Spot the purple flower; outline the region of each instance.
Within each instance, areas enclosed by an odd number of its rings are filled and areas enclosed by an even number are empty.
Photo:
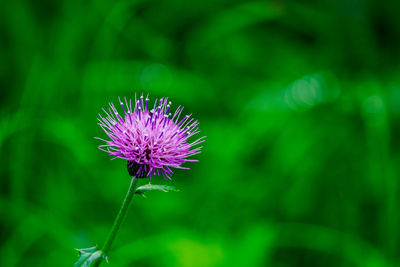
[[[103,117],[99,114],[99,124],[111,140],[105,140],[98,138],[106,143],[99,146],[100,149],[115,157],[111,159],[119,158],[127,160],[127,165],[130,175],[139,178],[150,177],[155,174],[160,175],[160,172],[165,178],[169,178],[173,173],[172,168],[189,169],[181,166],[184,162],[197,161],[192,159],[187,158],[200,152],[201,147],[193,148],[197,145],[203,142],[205,137],[202,137],[190,143],[188,139],[200,132],[198,129],[199,122],[187,115],[180,119],[179,118],[183,110],[182,106],[178,107],[174,114],[170,113],[171,102],[168,102],[168,98],[162,98],[158,101],[156,100],[152,108],[149,105],[149,98],[143,99],[143,95],[137,100],[135,94],[135,101],[132,107],[132,100],[127,101],[124,97],[125,102],[119,101],[124,114],[119,114],[114,105],[110,103],[109,113],[103,109],[107,117]]]

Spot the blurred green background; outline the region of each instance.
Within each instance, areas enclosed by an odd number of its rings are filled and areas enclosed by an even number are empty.
[[[200,121],[201,134],[208,137],[198,163],[188,163],[189,171],[176,171],[172,184],[181,189],[180,193],[149,193],[147,200],[136,196],[109,256],[110,266],[400,266],[399,190],[400,76],[399,62],[400,32],[399,1],[358,0],[252,1],[116,1],[106,0],[84,1],[10,1],[0,3],[0,197],[0,266],[72,266],[77,259],[76,248],[103,244],[130,182],[125,162],[121,160],[110,161],[110,156],[96,148],[102,143],[92,137],[105,137],[96,120],[101,108],[123,96],[132,97],[135,92],[150,93],[151,100],[164,96],[170,97],[174,108],[181,104]],[[154,182],[166,183],[161,177],[155,177]]]

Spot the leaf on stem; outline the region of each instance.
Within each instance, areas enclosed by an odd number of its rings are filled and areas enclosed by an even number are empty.
[[[97,247],[89,247],[91,248],[76,249],[79,253],[79,258],[77,262],[75,263],[74,267],[89,267],[94,263],[99,260],[104,259],[107,261],[107,256],[103,254],[101,250],[97,249]]]
[[[178,191],[179,191],[176,187],[167,185],[157,185],[149,183],[150,184],[143,185],[138,187],[135,192],[137,194],[141,194],[139,195],[145,196],[144,194],[148,191],[152,191],[154,190],[166,192],[173,191],[177,192]]]

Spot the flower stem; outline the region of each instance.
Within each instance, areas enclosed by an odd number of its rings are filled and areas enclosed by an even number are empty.
[[[135,178],[137,177],[133,177],[132,179],[127,193],[121,207],[115,220],[113,224],[112,228],[104,245],[101,250],[104,257],[106,257],[107,254],[116,236],[122,222],[125,217],[127,211],[130,203],[135,192],[137,187],[138,179]],[[103,259],[103,257],[102,256],[99,260],[94,263],[93,267],[98,267],[101,263]]]

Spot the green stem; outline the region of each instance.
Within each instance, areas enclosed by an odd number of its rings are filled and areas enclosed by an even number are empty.
[[[127,193],[120,209],[116,218],[114,222],[110,233],[101,251],[102,251],[102,255],[106,256],[116,236],[122,222],[125,217],[127,211],[130,203],[135,192],[137,187],[138,180],[134,177],[133,177],[131,182]],[[103,259],[103,257],[102,257],[97,261],[95,262],[94,267],[98,267],[101,263]]]

